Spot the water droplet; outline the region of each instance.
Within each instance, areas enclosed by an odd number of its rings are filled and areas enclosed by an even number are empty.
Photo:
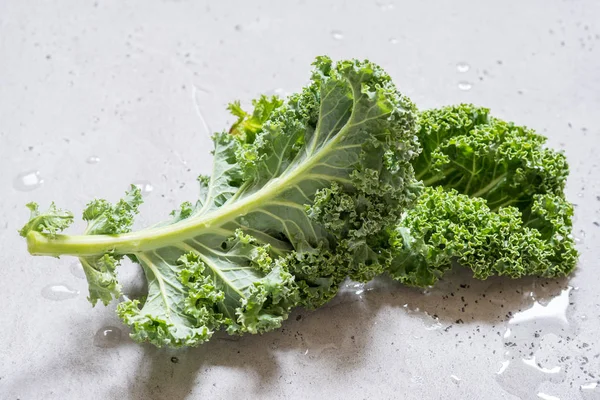
[[[345,287],[353,291],[357,295],[361,295],[365,290],[365,283],[353,282],[352,281],[345,285]]]
[[[52,284],[44,287],[41,292],[43,297],[50,300],[59,301],[73,298],[79,295],[79,291],[71,288],[65,284]]]
[[[540,398],[544,400],[559,400],[561,399],[555,396],[549,395],[542,392],[538,392],[537,395]]]
[[[392,37],[392,38],[389,39],[389,43],[393,45],[397,44],[398,43],[398,39]]]
[[[442,328],[443,326],[437,319],[431,324],[427,324],[425,327],[426,330],[431,331],[438,330]]]
[[[74,276],[81,279],[86,279],[86,276],[82,266],[80,262],[76,261],[77,262],[73,262],[70,266],[70,271],[72,274]]]
[[[460,62],[456,64],[456,67],[457,71],[461,73],[465,73],[469,71],[470,69],[470,65],[464,62]]]
[[[121,339],[121,331],[119,328],[111,326],[107,326],[98,330],[95,335],[93,342],[94,346],[102,348],[109,348],[114,347],[118,345]]]
[[[458,88],[463,91],[468,91],[472,88],[472,84],[466,81],[460,81],[458,84]]]
[[[387,10],[391,10],[395,7],[393,3],[389,2],[381,1],[376,2],[376,3],[379,8],[384,11]]]
[[[590,383],[581,384],[580,389],[582,392],[583,397],[587,400],[588,399],[599,398],[597,397],[591,397],[597,395],[595,394],[600,394],[600,384],[597,382],[588,382]],[[593,395],[591,396],[588,395]]]
[[[89,164],[96,164],[100,162],[100,158],[97,156],[91,156],[87,158],[86,162]]]
[[[586,233],[584,230],[580,230],[575,238],[575,241],[578,243],[584,243],[586,237]]]
[[[288,92],[282,88],[275,88],[264,93],[267,95],[275,95],[281,97],[287,97],[289,94],[289,92]]]
[[[338,30],[335,30],[331,31],[331,36],[336,40],[342,40],[344,37],[342,32]]]
[[[179,359],[176,357],[171,357],[171,362],[174,363],[179,363]]]
[[[315,341],[309,338],[305,338],[305,343],[307,347],[303,354],[312,362],[324,359],[328,359],[331,358],[331,355],[337,353],[339,349],[337,345],[333,342],[329,342],[328,339],[321,337],[314,337]]]
[[[133,184],[141,190],[142,195],[149,195],[153,190],[154,189],[152,185],[149,181],[138,181],[133,183]]]
[[[40,176],[40,172],[36,170],[30,170],[21,173],[17,175],[13,182],[13,186],[16,190],[23,191],[31,191],[36,189],[40,187],[44,182],[43,178]]]
[[[430,296],[433,292],[434,294],[435,288],[434,290],[433,286],[428,286],[421,291],[423,295],[428,296]]]

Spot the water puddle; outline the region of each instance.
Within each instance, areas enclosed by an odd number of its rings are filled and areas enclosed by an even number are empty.
[[[523,399],[531,399],[538,398],[551,400],[556,398],[551,394],[539,392],[538,389],[543,382],[562,383],[566,378],[566,371],[559,361],[555,351],[545,352],[545,348],[553,349],[557,344],[573,330],[567,314],[570,302],[571,287],[567,287],[561,291],[559,295],[549,300],[546,304],[536,299],[533,291],[528,294],[535,301],[530,308],[516,313],[510,319],[503,337],[505,359],[497,373],[496,380],[509,393]]]

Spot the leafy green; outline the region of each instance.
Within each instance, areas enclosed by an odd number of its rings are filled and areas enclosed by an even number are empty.
[[[459,193],[452,189],[447,191],[440,187],[434,188],[428,187],[415,207],[409,211],[393,235],[392,243],[397,253],[388,271],[396,279],[406,284],[418,286],[431,286],[456,262],[472,270],[474,278],[485,279],[491,275],[506,276],[514,278],[530,275],[549,277],[565,276],[574,269],[578,256],[570,236],[572,205],[556,195],[534,195],[533,212],[525,222],[520,211],[514,207],[504,207],[495,212],[488,207],[484,199],[470,197]]]
[[[397,91],[390,78],[381,68],[367,61],[344,61],[334,64],[328,57],[316,59],[310,85],[285,100],[263,97],[254,102],[254,113],[245,113],[236,102],[229,109],[239,118],[230,131],[214,134],[214,163],[212,175],[199,177],[201,197],[195,204],[186,202],[165,222],[137,232],[130,232],[131,223],[141,201],[138,190],[133,189],[114,206],[103,200],[92,201],[83,213],[89,228],[80,236],[58,235],[40,223],[25,231],[30,252],[39,255],[74,255],[81,258],[90,286],[90,301],[106,303],[121,294],[115,273],[118,260],[126,255],[142,266],[148,282],[148,294],[145,301],[127,299],[118,305],[118,314],[132,329],[132,338],[162,346],[192,346],[208,340],[214,331],[222,328],[233,334],[265,332],[279,327],[293,306],[300,304],[314,308],[330,299],[347,276],[365,280],[383,272],[385,265],[380,262],[379,247],[387,232],[397,226],[404,210],[416,201],[421,188],[415,181],[410,162],[417,153],[416,133],[417,125],[415,106]]]
[[[162,223],[132,233],[131,227],[142,201],[140,190],[134,186],[115,205],[105,200],[92,200],[82,214],[88,225],[82,235],[59,234],[74,221],[72,215],[51,205],[48,211],[40,213],[37,204],[30,203],[31,219],[19,233],[27,238],[29,251],[35,255],[72,255],[80,259],[89,283],[89,302],[106,304],[118,298],[117,314],[131,327],[133,339],[159,346],[194,346],[209,340],[215,331],[222,329],[230,334],[263,333],[280,327],[294,306],[317,307],[334,297],[342,281],[348,278],[365,282],[384,272],[410,286],[432,286],[455,262],[472,270],[474,278],[483,279],[496,274],[516,278],[528,275],[551,277],[566,275],[574,269],[578,255],[571,235],[573,208],[563,195],[568,169],[564,155],[544,147],[545,138],[531,130],[491,117],[487,109],[465,104],[420,112],[396,88],[387,74],[371,62],[351,60],[334,63],[327,57],[318,57],[308,86],[285,99],[263,96],[253,101],[253,112],[246,112],[237,101],[228,107],[236,119],[229,130],[214,134],[213,167],[211,176],[198,176],[200,195],[196,202],[185,202]],[[123,298],[116,272],[124,256],[141,266],[147,280],[148,294],[140,299]]]
[[[528,129],[490,117],[487,109],[466,104],[421,112],[419,138],[424,150],[414,162],[416,174],[424,180],[427,187],[414,208],[408,211],[397,228],[390,236],[393,259],[387,271],[396,279],[407,284],[419,286],[433,285],[456,262],[473,270],[474,278],[484,279],[492,275],[504,275],[517,278],[527,275],[551,277],[568,275],[575,267],[578,255],[571,235],[573,207],[564,197],[564,188],[569,168],[563,155],[543,146],[545,138]]]
[[[130,189],[123,198],[115,205],[110,204],[108,201],[101,199],[94,200],[88,204],[83,212],[82,218],[88,223],[85,234],[89,235],[112,234],[117,234],[129,232],[133,223],[134,217],[138,212],[138,208],[143,202],[140,189],[132,184]]]
[[[423,180],[426,186],[441,186],[447,189],[456,189],[459,193],[486,199],[489,207],[493,210],[509,205],[514,205],[521,210],[531,207],[534,193],[550,193],[562,196],[568,172],[568,165],[563,154],[543,147],[546,138],[525,127],[515,125],[489,116],[487,109],[465,104],[426,111],[420,115],[419,141],[424,149],[413,164],[418,178]]]
[[[25,205],[30,211],[30,218],[26,225],[18,233],[25,238],[29,232],[37,231],[40,232],[46,232],[49,237],[54,237],[57,233],[62,231],[72,224],[73,220],[73,214],[69,212],[58,209],[54,203],[52,203],[47,211],[43,212],[39,212],[39,204],[32,202]]]

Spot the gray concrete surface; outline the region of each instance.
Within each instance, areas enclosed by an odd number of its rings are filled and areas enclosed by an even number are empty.
[[[600,197],[598,158],[600,139],[600,2],[593,0],[568,1],[518,0],[496,1],[271,1],[259,2],[0,0],[0,399],[342,399],[600,399],[600,348],[598,340],[600,309],[599,239]],[[77,211],[92,197],[118,198],[129,182],[147,181],[149,192],[138,224],[142,226],[159,220],[179,202],[195,198],[195,175],[209,170],[209,130],[223,129],[228,118],[224,105],[235,98],[246,102],[260,92],[290,93],[305,83],[313,57],[320,56],[370,58],[390,72],[400,89],[422,108],[468,101],[491,107],[495,114],[535,128],[549,137],[549,145],[564,149],[573,167],[567,196],[577,204],[575,233],[582,254],[578,271],[570,280],[475,281],[459,270],[432,290],[422,292],[381,280],[359,288],[350,283],[333,303],[320,311],[296,311],[280,331],[235,339],[221,335],[199,348],[182,352],[133,344],[114,312],[114,306],[92,308],[85,298],[87,287],[72,259],[30,258],[16,232],[28,217],[23,204],[33,200],[46,204],[50,201]],[[139,290],[139,272],[130,264],[120,272],[130,291]]]

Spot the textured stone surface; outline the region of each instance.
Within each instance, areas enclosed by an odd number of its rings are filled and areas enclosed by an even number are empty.
[[[335,1],[258,2],[2,0],[0,4],[0,275],[0,399],[294,399],[298,398],[407,399],[600,399],[600,351],[598,339],[600,300],[598,265],[600,229],[600,196],[598,158],[600,144],[600,3],[593,0],[574,1]],[[308,77],[312,58],[319,56],[370,58],[390,72],[400,89],[422,108],[466,101],[489,106],[496,115],[533,127],[550,137],[549,145],[564,149],[573,167],[567,196],[577,204],[575,233],[582,253],[579,269],[571,280],[553,281],[495,279],[478,283],[459,271],[428,292],[408,289],[382,279],[363,288],[351,285],[324,310],[295,312],[280,331],[235,339],[218,334],[212,342],[192,350],[174,351],[133,344],[110,306],[92,308],[85,299],[86,285],[73,259],[30,258],[16,232],[28,216],[23,204],[32,200],[45,204],[54,199],[61,207],[79,211],[91,197],[118,198],[130,182],[147,182],[149,191],[138,225],[157,222],[179,203],[196,197],[195,175],[210,170],[210,131],[224,128],[228,119],[224,105],[235,98],[246,102],[261,92],[286,93],[299,89]],[[134,282],[139,274],[131,264],[121,269],[123,280]],[[535,317],[518,325],[509,321],[516,314],[526,319],[533,313]],[[139,283],[128,286],[130,291],[140,291]]]

